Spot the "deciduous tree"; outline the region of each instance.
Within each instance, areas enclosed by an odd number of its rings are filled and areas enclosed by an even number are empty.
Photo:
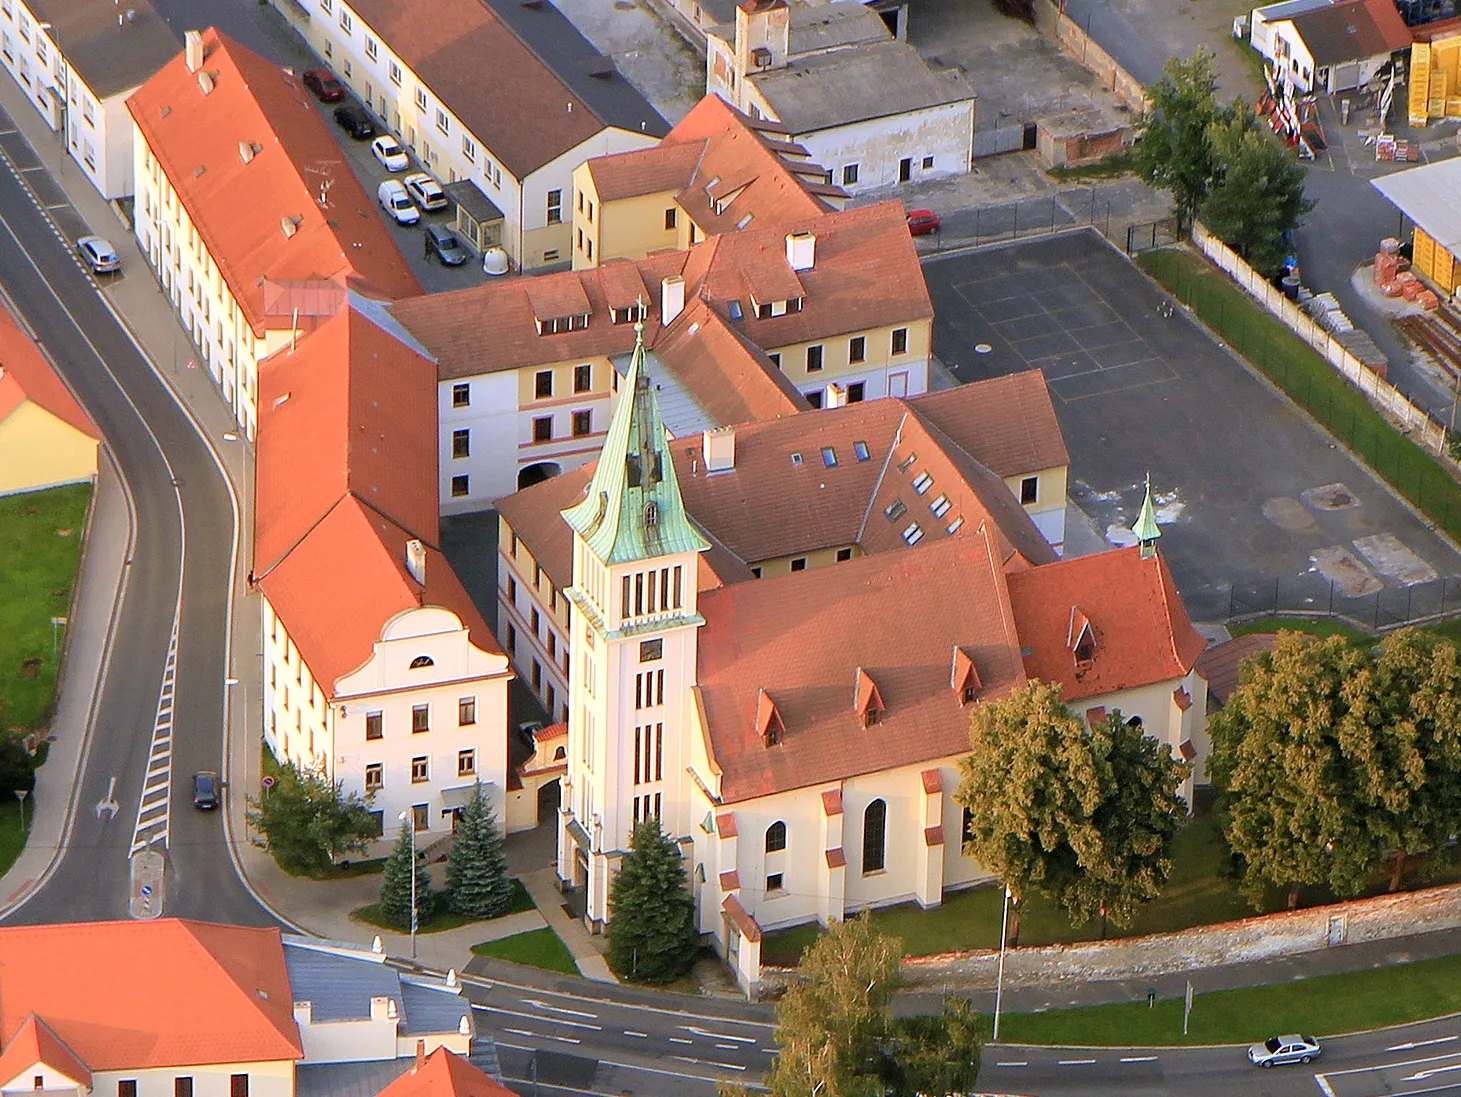
[[[1209,136],[1212,125],[1232,118],[1232,109],[1219,106],[1216,97],[1216,80],[1212,53],[1200,49],[1187,60],[1170,58],[1163,69],[1163,77],[1145,89],[1150,106],[1137,125],[1138,142],[1132,152],[1132,166],[1146,183],[1171,191],[1180,232],[1190,223],[1207,196],[1218,173],[1219,162]]]
[[[506,913],[512,901],[513,889],[508,873],[503,836],[480,780],[475,783],[472,797],[461,810],[446,869],[446,891],[452,910],[469,917],[484,919],[496,918]]]
[[[646,983],[666,983],[688,972],[698,954],[698,933],[682,858],[677,843],[662,833],[658,818],[651,817],[635,826],[629,850],[614,878],[609,897],[609,966],[618,976]]]
[[[1292,152],[1270,129],[1259,124],[1240,102],[1228,118],[1214,122],[1208,133],[1217,169],[1209,191],[1199,208],[1206,226],[1259,272],[1270,277],[1277,274],[1287,253],[1286,236],[1315,205],[1304,197],[1305,173]]]
[[[274,785],[257,800],[249,798],[248,821],[265,836],[267,847],[283,869],[298,875],[317,874],[328,870],[337,857],[350,853],[364,853],[378,833],[367,802],[355,794],[344,795],[342,782],[331,783],[316,771],[299,769],[290,763],[279,768]]]
[[[885,1044],[883,1077],[885,1092],[895,1097],[916,1097],[920,1095],[970,1093],[974,1091],[981,1051],[988,1031],[984,1019],[974,1012],[967,998],[947,998],[940,1014],[896,1018],[892,1021],[890,1037]]]

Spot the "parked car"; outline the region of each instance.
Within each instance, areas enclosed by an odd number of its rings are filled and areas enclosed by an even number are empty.
[[[329,70],[306,70],[301,77],[304,86],[322,102],[338,102],[346,96],[345,88]]]
[[[425,172],[415,172],[405,176],[402,181],[408,192],[421,209],[429,212],[445,209],[451,204],[440,183],[432,176]]]
[[[510,259],[506,250],[500,247],[488,247],[483,254],[483,273],[492,276],[498,276],[506,274],[510,271],[511,265]]]
[[[471,255],[452,230],[444,226],[429,225],[424,229],[425,245],[425,254],[427,258],[435,256],[443,265],[453,267],[463,265]]]
[[[363,140],[374,136],[377,132],[374,123],[362,107],[353,103],[347,103],[336,108],[333,113],[334,121],[355,140]]]
[[[104,238],[96,235],[87,235],[77,239],[76,246],[83,260],[92,272],[97,274],[117,272],[121,269],[121,260],[112,244]]]
[[[207,811],[215,810],[219,804],[219,784],[218,773],[211,771],[203,771],[193,774],[193,803],[196,809]]]
[[[409,157],[394,137],[387,134],[383,134],[374,138],[371,144],[371,150],[376,159],[389,171],[393,172],[405,170],[410,165]]]
[[[907,221],[910,233],[915,236],[925,235],[939,230],[941,222],[937,214],[930,210],[924,209],[916,209],[908,212]]]
[[[1267,1068],[1280,1064],[1297,1063],[1306,1064],[1320,1056],[1321,1048],[1316,1038],[1308,1035],[1285,1035],[1273,1037],[1262,1043],[1253,1044],[1247,1052],[1251,1063]]]
[[[411,200],[405,189],[398,180],[388,179],[380,184],[378,191],[378,199],[381,205],[397,224],[406,225],[416,224],[421,218],[420,212]]]

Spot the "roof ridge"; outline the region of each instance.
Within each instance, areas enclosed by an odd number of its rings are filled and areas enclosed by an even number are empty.
[[[1012,641],[1016,656],[1016,672],[1017,684],[1027,679],[1023,658],[1024,648],[1010,596],[1008,576],[1003,566],[995,558],[995,551],[986,526],[990,519],[987,515],[975,531],[983,541],[998,604],[1008,640]]]
[[[884,482],[896,448],[901,442],[903,424],[907,421],[908,409],[905,404],[903,412],[895,429],[893,439],[887,450],[882,466],[870,492],[861,522],[858,527],[856,542],[861,545],[866,529],[867,523]]]
[[[202,950],[253,1011],[257,1013],[275,1032],[289,1041],[302,1058],[303,1050],[297,1027],[292,1035],[284,1030],[280,1026],[261,1005],[259,996],[261,992],[267,994],[262,987],[246,988],[239,983],[237,975],[229,964],[225,964],[198,932],[199,927],[206,926],[210,932],[221,930],[228,933],[236,933],[241,930],[248,931],[249,927],[218,925],[178,917],[174,922],[198,948]],[[282,958],[282,940],[280,946]],[[265,996],[264,1001],[270,1000]]]

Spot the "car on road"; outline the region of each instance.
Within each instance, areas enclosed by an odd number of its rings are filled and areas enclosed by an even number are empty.
[[[426,257],[436,256],[443,265],[451,267],[460,266],[468,260],[470,254],[453,231],[445,226],[429,225],[424,230]]]
[[[304,86],[322,102],[338,102],[344,98],[346,93],[345,89],[332,73],[327,70],[316,69],[303,72],[301,79]]]
[[[483,273],[492,276],[499,276],[507,274],[511,267],[511,262],[505,248],[493,246],[486,249],[483,253]]]
[[[121,260],[112,244],[103,237],[95,235],[87,235],[79,238],[76,243],[79,254],[92,272],[96,274],[118,272],[121,268]]]
[[[414,172],[403,177],[402,182],[414,200],[422,210],[432,212],[447,208],[451,204],[439,181],[426,172]]]
[[[1262,1043],[1253,1044],[1247,1052],[1251,1063],[1267,1068],[1280,1064],[1299,1063],[1307,1064],[1320,1056],[1321,1048],[1314,1036],[1293,1034],[1273,1037]]]
[[[371,143],[371,150],[376,159],[389,171],[393,172],[405,170],[410,164],[409,157],[394,137],[387,134],[383,134],[376,137]]]
[[[911,235],[916,236],[924,235],[938,231],[941,223],[939,216],[931,210],[923,209],[908,210],[907,217],[907,222]]]
[[[353,103],[347,103],[336,108],[333,113],[334,121],[355,140],[363,140],[374,136],[377,131],[373,122],[363,108]]]
[[[218,774],[213,771],[201,771],[194,774],[193,779],[193,803],[196,809],[207,811],[215,810],[219,804],[219,781]]]
[[[380,184],[378,191],[378,201],[398,225],[410,225],[418,223],[422,215],[410,198],[402,184],[398,180],[388,179]]]

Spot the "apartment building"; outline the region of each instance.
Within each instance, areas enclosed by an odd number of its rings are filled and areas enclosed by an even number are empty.
[[[134,192],[133,123],[125,102],[131,94],[178,54],[179,41],[148,0],[131,0],[123,7],[114,0],[0,0],[0,66],[17,82],[31,104],[61,140],[66,153],[105,199],[125,198]]]
[[[308,44],[371,111],[474,213],[457,221],[474,247],[503,246],[517,268],[534,269],[570,263],[572,172],[586,158],[655,145],[670,128],[649,103],[549,4],[523,4],[510,0],[272,0]]]
[[[340,309],[352,289],[386,298],[419,294],[421,289],[299,80],[216,30],[188,32],[185,48],[126,101],[135,123],[135,236],[215,383],[247,437],[253,439],[258,425],[258,362],[295,343]]]

